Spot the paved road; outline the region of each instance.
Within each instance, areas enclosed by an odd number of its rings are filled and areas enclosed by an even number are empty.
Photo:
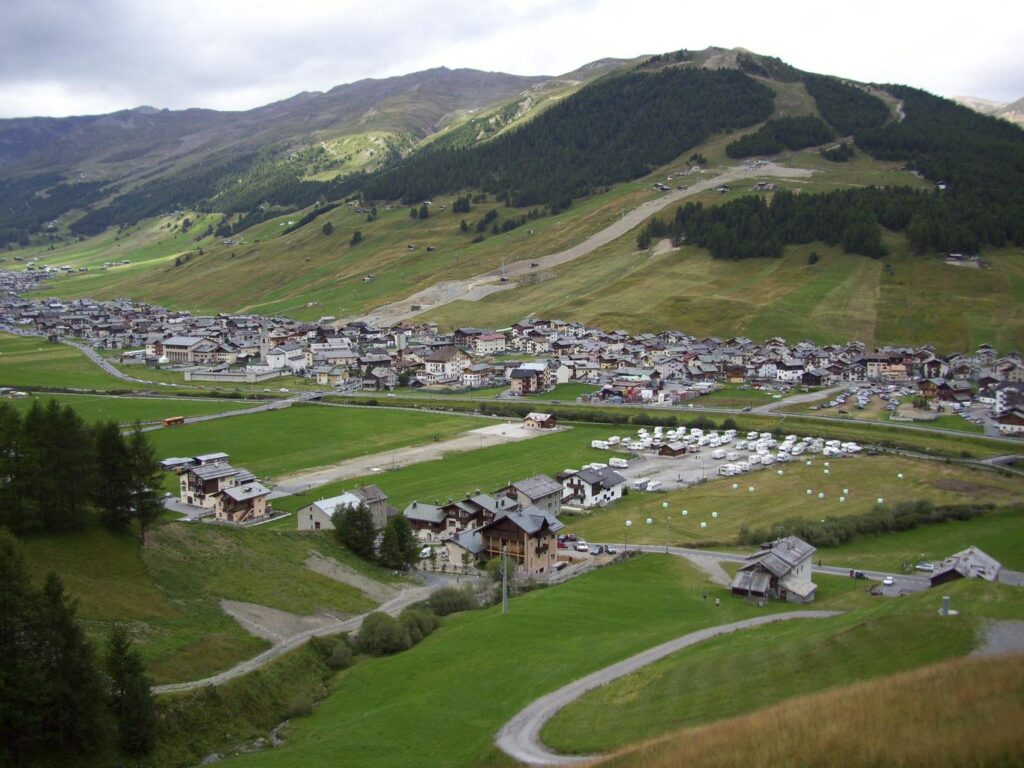
[[[492,293],[510,288],[515,285],[500,282],[503,276],[508,279],[555,267],[589,254],[641,225],[653,214],[686,198],[727,183],[747,181],[763,177],[808,177],[814,172],[810,169],[794,168],[769,163],[755,167],[745,164],[728,168],[717,176],[701,179],[685,189],[672,191],[660,197],[643,203],[608,226],[580,243],[560,252],[506,264],[502,270],[496,270],[461,280],[443,281],[403,299],[375,309],[365,315],[339,319],[335,326],[357,319],[374,324],[390,326],[410,318],[420,313],[460,300],[474,301]]]
[[[547,721],[563,708],[587,692],[613,681],[685,648],[714,637],[753,627],[795,619],[828,618],[842,614],[836,611],[811,610],[767,615],[691,632],[588,675],[536,700],[521,711],[503,726],[496,738],[497,747],[514,759],[530,765],[566,765],[592,760],[595,756],[570,756],[558,754],[544,747],[540,740],[540,732]]]
[[[751,413],[762,414],[770,414],[774,411],[782,407],[823,399],[847,390],[854,384],[850,383],[845,383],[827,389],[798,394],[765,404],[752,409]]]
[[[879,581],[891,575],[896,582],[896,587],[908,591],[919,591],[929,588],[930,584],[928,577],[861,569],[854,566],[824,566],[812,565],[812,572],[821,574],[848,577],[851,568],[863,572],[868,579]],[[657,553],[666,553],[686,558],[703,557],[722,562],[746,563],[746,555],[728,552],[723,552],[701,549],[655,545],[646,545],[630,544],[627,549],[634,551]],[[613,544],[623,552],[627,548],[621,541]]]
[[[209,677],[194,681],[156,686],[152,689],[155,694],[175,693],[188,691],[204,687],[219,685],[260,668],[276,658],[299,647],[313,637],[332,635],[342,632],[358,632],[366,615],[361,615],[336,622],[302,632],[283,641],[264,652],[225,671]],[[408,606],[425,599],[443,584],[436,584],[431,586],[406,589],[396,598],[377,607],[374,611],[382,611],[395,616]]]

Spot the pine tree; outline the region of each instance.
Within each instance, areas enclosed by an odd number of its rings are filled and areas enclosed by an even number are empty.
[[[111,682],[111,704],[118,721],[120,748],[127,754],[138,757],[149,754],[155,745],[156,735],[156,716],[150,681],[146,677],[140,655],[131,645],[126,630],[120,625],[115,625],[109,639],[107,663],[107,669]]]
[[[22,420],[18,412],[8,402],[0,403],[0,477],[7,478],[6,482],[0,484],[0,525],[5,525],[15,532],[29,529],[26,511],[23,475],[23,466],[24,461],[22,440],[23,436]]]
[[[131,475],[131,459],[126,442],[117,423],[112,421],[98,423],[94,428],[94,439],[96,448],[97,478],[94,495],[101,512],[101,519],[104,526],[115,532],[123,532],[132,522]]]
[[[413,530],[407,518],[400,514],[389,519],[384,530],[381,543],[379,557],[381,564],[389,568],[403,569],[417,560],[418,556],[418,548]]]
[[[158,495],[161,479],[161,472],[154,448],[136,423],[128,442],[128,447],[130,458],[130,480],[132,513],[139,525],[140,541],[144,547],[148,528],[165,510]]]
[[[371,515],[368,508],[364,503],[343,508],[334,513],[333,519],[337,534],[341,542],[356,555],[367,560],[373,559],[374,551],[375,532]]]
[[[422,203],[419,208],[418,213],[418,218],[423,221],[429,217],[429,211],[428,206],[424,203]]]
[[[38,652],[38,597],[31,587],[23,556],[17,540],[7,531],[0,529],[0,765],[18,764],[47,737],[42,722],[48,706],[45,698],[46,688]]]
[[[52,572],[47,575],[42,594],[40,608],[42,652],[40,656],[47,695],[49,699],[45,723],[57,747],[66,752],[82,752],[95,746],[102,731],[103,684],[97,666],[93,647],[75,621],[76,605],[66,597],[61,580]]]

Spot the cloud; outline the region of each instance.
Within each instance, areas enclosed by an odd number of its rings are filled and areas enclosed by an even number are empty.
[[[442,3],[308,0],[294,4],[256,0],[180,0],[169,4],[130,0],[5,0],[0,20],[0,116],[102,112],[145,104],[161,107],[250,108],[306,90],[322,90],[361,78],[397,75],[433,66],[468,67],[525,74],[558,74],[605,56],[629,57],[685,47],[742,46],[791,61],[800,67],[868,80],[906,82],[949,95],[961,92],[1008,101],[1024,95],[1024,50],[1013,37],[1021,31],[1021,10],[988,0],[963,5],[932,3],[924,14],[918,5],[864,0],[853,14],[822,14],[817,4],[797,2],[764,4],[698,4],[654,0],[628,6],[609,0],[449,0]]]

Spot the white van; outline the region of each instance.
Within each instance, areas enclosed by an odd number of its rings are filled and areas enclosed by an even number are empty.
[[[726,455],[726,451],[721,448],[717,448],[711,452],[711,457],[716,460],[721,460],[725,459]]]
[[[613,468],[628,468],[629,463],[626,459],[617,457],[615,458],[611,458],[608,463]]]

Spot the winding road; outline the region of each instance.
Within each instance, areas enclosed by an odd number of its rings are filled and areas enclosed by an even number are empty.
[[[476,301],[492,293],[515,288],[515,283],[502,282],[502,277],[509,279],[552,268],[578,259],[615,240],[642,224],[653,214],[679,201],[724,184],[764,177],[803,178],[811,175],[813,170],[783,166],[771,162],[757,165],[749,164],[730,167],[714,177],[703,179],[684,189],[674,190],[660,197],[643,203],[608,226],[568,249],[556,253],[505,264],[503,270],[495,270],[465,279],[439,282],[404,299],[381,306],[363,315],[339,319],[333,324],[339,326],[354,320],[389,327],[419,314],[459,300]]]
[[[154,686],[152,690],[154,694],[179,693],[209,686],[217,686],[260,668],[276,658],[299,647],[313,637],[333,635],[343,632],[357,633],[367,613],[341,620],[305,631],[290,637],[260,654],[244,661],[225,671],[209,677],[187,682]],[[411,605],[426,599],[439,585],[410,588],[404,590],[395,598],[375,608],[374,612],[383,612],[395,616]]]
[[[796,619],[828,618],[840,615],[840,611],[810,610],[761,616],[695,631],[649,649],[590,674],[536,700],[521,711],[505,724],[499,732],[495,743],[503,752],[518,761],[537,766],[568,765],[592,760],[595,756],[562,755],[549,750],[540,742],[540,733],[543,727],[557,712],[589,691],[602,686],[690,646],[711,638],[749,628]]]

